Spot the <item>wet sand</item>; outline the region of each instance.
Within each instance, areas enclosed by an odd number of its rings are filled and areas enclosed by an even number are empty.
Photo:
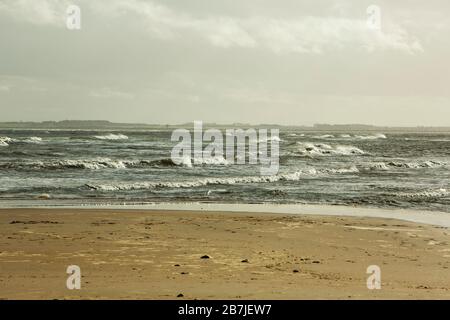
[[[450,299],[450,228],[382,218],[294,215],[257,213],[87,209],[0,209],[0,299],[384,299]],[[67,275],[66,270],[69,265],[78,265],[81,269],[81,290],[69,290],[66,286]],[[381,269],[381,290],[369,290],[366,285],[367,276],[366,270],[369,265],[378,265]]]

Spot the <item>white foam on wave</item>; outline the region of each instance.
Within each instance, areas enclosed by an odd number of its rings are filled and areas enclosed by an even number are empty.
[[[386,163],[382,162],[375,162],[377,163],[372,163],[366,166],[365,169],[372,170],[379,170],[386,171],[390,170],[389,166]]]
[[[191,156],[183,156],[185,157],[180,157],[173,159],[175,164],[176,163],[181,166],[187,167],[191,168],[193,164],[200,165],[229,165],[229,163],[223,156],[207,157],[203,157],[202,159],[194,158],[196,159],[189,157]]]
[[[6,147],[10,145],[8,144],[14,140],[9,137],[0,137],[0,147]]]
[[[336,136],[332,134],[325,134],[321,135],[313,136],[313,138],[318,139],[325,139],[338,140],[342,139],[349,140],[372,140],[383,139],[387,139],[386,135],[385,135],[381,133],[376,133],[378,134],[368,135],[359,135],[343,134]]]
[[[355,135],[354,137],[361,140],[370,140],[383,139],[387,139],[386,135],[379,133],[378,134],[370,135]]]
[[[127,165],[133,165],[134,162],[130,161],[122,161],[112,160],[108,158],[96,158],[98,159],[86,160],[61,160],[55,161],[48,163],[42,162],[34,163],[34,166],[40,166],[44,168],[54,169],[65,168],[70,168],[89,169],[94,170],[108,168],[119,169],[123,169],[127,168]]]
[[[34,136],[33,136],[31,137],[30,137],[24,140],[25,142],[30,143],[40,143],[42,142],[42,138]]]
[[[259,143],[270,142],[279,142],[283,141],[279,136],[275,135],[273,136],[268,137],[265,139],[259,139],[258,141]]]
[[[92,159],[71,159],[47,161],[23,162],[9,162],[0,164],[0,167],[14,169],[87,169],[94,170],[110,168],[113,169],[120,169],[150,166],[161,166],[168,167],[172,166],[191,167],[193,166],[193,160],[189,157],[178,158],[179,162],[175,163],[172,159],[168,158],[152,160],[121,160],[99,157]],[[206,165],[228,165],[228,161],[222,157],[203,158],[199,164]]]
[[[419,162],[406,162],[392,161],[387,163],[383,162],[376,162],[365,165],[364,169],[369,170],[386,170],[384,171],[390,170],[394,168],[417,169],[428,168],[439,168],[447,165],[447,163],[439,161],[431,160]]]
[[[337,173],[337,174],[342,173],[356,173],[360,172],[358,168],[354,165],[349,168],[330,169],[322,169],[322,172],[324,172],[332,174]]]
[[[436,168],[445,166],[448,164],[445,162],[430,160],[426,160],[428,161],[420,162],[403,162],[393,161],[388,163],[387,165],[392,167],[403,168],[419,169],[420,168]]]
[[[110,134],[98,136],[95,136],[95,138],[102,140],[124,140],[128,139],[128,136],[121,134],[112,134],[112,133]]]
[[[448,190],[444,188],[439,188],[441,189],[430,190],[426,190],[421,192],[411,193],[399,193],[395,194],[397,197],[409,199],[417,199],[436,198],[445,197],[449,195],[450,194],[449,190]]]
[[[308,168],[289,173],[285,173],[271,176],[255,176],[237,177],[215,178],[209,178],[199,179],[192,181],[168,182],[145,182],[113,184],[87,184],[86,186],[92,190],[109,191],[119,191],[142,190],[162,188],[191,188],[212,185],[228,185],[243,184],[266,183],[271,183],[281,181],[298,181],[304,178],[313,177],[320,175],[336,174],[355,173],[360,171],[355,167],[353,166],[349,168],[325,169]]]
[[[0,137],[0,146],[6,147],[9,146],[9,143],[12,142],[12,139],[8,137]]]
[[[323,135],[313,136],[313,138],[318,139],[330,139],[335,137],[334,135],[330,134],[325,134]]]
[[[321,143],[310,143],[296,142],[299,146],[299,153],[303,155],[317,156],[338,155],[348,156],[351,155],[364,155],[365,153],[364,151],[354,146],[343,145],[339,145],[333,146],[327,144]]]

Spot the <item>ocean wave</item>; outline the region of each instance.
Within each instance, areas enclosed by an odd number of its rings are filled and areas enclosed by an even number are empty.
[[[450,194],[449,190],[442,188],[438,189],[432,190],[426,190],[421,192],[409,193],[396,193],[395,196],[402,198],[413,200],[416,199],[437,198],[446,197]]]
[[[121,168],[125,168],[132,162],[128,163],[125,161],[117,161],[106,158],[99,158],[91,160],[56,160],[52,161],[20,162],[9,162],[0,164],[0,168],[13,169],[89,169],[96,170],[94,169],[113,168],[117,169]]]
[[[127,140],[128,138],[128,136],[121,134],[112,134],[111,132],[111,134],[96,136],[95,137],[96,139],[105,140]]]
[[[40,143],[42,142],[42,138],[33,136],[31,137],[30,137],[24,140],[24,142],[31,143]]]
[[[316,156],[339,155],[345,156],[354,155],[364,155],[365,153],[364,151],[354,146],[341,145],[333,146],[327,144],[319,143],[308,143],[296,142],[299,146],[298,152],[303,155]]]
[[[0,137],[0,146],[4,146],[5,147],[9,146],[9,143],[12,142],[12,139],[8,137]]]
[[[393,161],[386,164],[389,166],[399,168],[409,168],[413,169],[426,168],[435,168],[445,166],[448,164],[445,162],[430,160],[422,162],[401,162]]]
[[[354,137],[361,140],[370,140],[383,139],[387,139],[386,135],[379,133],[380,134],[368,135],[355,135]]]
[[[360,171],[354,166],[349,168],[323,169],[310,168],[296,171],[291,173],[287,173],[270,176],[254,176],[238,177],[216,178],[205,178],[192,181],[170,182],[142,182],[130,183],[108,184],[86,184],[85,186],[91,190],[106,191],[121,191],[142,190],[164,188],[192,188],[213,185],[226,185],[245,184],[268,183],[272,183],[282,181],[298,181],[304,178],[321,175],[355,173]]]
[[[196,158],[192,158],[188,156],[184,156],[186,157],[180,157],[176,158],[174,163],[176,163],[180,165],[181,166],[187,167],[191,167],[195,164],[196,165],[228,165],[229,163],[223,156],[209,157],[204,157],[201,159]]]
[[[442,167],[447,165],[447,163],[439,161],[431,160],[420,162],[401,162],[395,161],[387,162],[376,162],[365,165],[363,169],[370,170],[389,170],[393,168],[405,168],[410,169],[433,168],[437,168]]]
[[[379,133],[376,134],[370,135],[359,135],[341,134],[337,136],[336,136],[332,134],[326,134],[314,136],[311,138],[320,139],[333,139],[338,140],[342,139],[349,140],[372,140],[383,139],[387,139],[386,135]]]
[[[87,169],[91,170],[106,169],[120,169],[144,167],[175,167],[179,166],[192,167],[193,163],[191,157],[186,157],[181,159],[179,164],[177,164],[170,158],[166,158],[155,160],[115,160],[108,158],[82,159],[77,159],[73,160],[69,159],[63,160],[44,161],[26,162],[12,162],[0,163],[0,168],[13,169]],[[229,163],[222,157],[214,157],[212,158],[204,158],[201,162],[202,165],[226,165]]]
[[[330,169],[321,169],[321,173],[322,172],[330,174],[335,174],[352,173],[356,173],[360,172],[358,168],[354,165],[348,168]]]
[[[365,166],[364,169],[369,170],[379,170],[386,171],[390,170],[390,168],[386,163],[382,162],[374,162],[376,163],[371,163]]]
[[[271,142],[279,142],[283,141],[279,136],[275,135],[273,136],[268,137],[265,139],[260,139],[259,138],[258,143]]]
[[[318,139],[330,139],[335,137],[334,135],[330,134],[325,134],[323,135],[313,136],[313,138]]]

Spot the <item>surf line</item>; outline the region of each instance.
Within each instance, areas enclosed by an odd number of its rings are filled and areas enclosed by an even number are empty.
[[[268,136],[268,129],[261,128],[257,130],[252,127],[246,130],[239,128],[226,129],[225,134],[220,130],[216,128],[210,128],[204,131],[202,121],[194,121],[193,138],[189,130],[182,128],[175,129],[172,133],[171,138],[172,142],[178,141],[179,143],[174,146],[171,152],[171,158],[174,163],[178,165],[200,165],[210,163],[216,163],[224,160],[228,163],[243,165],[247,163],[253,165],[260,164],[260,175],[277,175],[279,168],[279,129],[270,129],[270,136]],[[270,141],[270,153],[268,146]]]

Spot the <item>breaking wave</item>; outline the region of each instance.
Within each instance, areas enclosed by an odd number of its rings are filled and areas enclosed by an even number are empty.
[[[94,160],[55,160],[50,162],[39,161],[35,162],[11,163],[11,162],[0,164],[0,168],[17,169],[91,169],[114,168],[118,169],[127,167],[127,161],[116,161],[106,158],[99,158]]]
[[[315,136],[312,138],[319,139],[327,139],[334,138],[334,135],[329,134],[326,134],[322,135]]]
[[[420,192],[412,193],[400,193],[394,194],[398,197],[412,200],[417,199],[436,198],[445,197],[449,195],[450,194],[449,190],[442,188],[434,190],[428,190]]]
[[[397,161],[388,162],[387,165],[391,167],[402,168],[416,169],[421,168],[435,168],[445,166],[447,165],[447,163],[438,161],[428,160],[429,161],[419,162],[395,162]]]
[[[174,167],[181,166],[192,167],[193,163],[190,157],[181,158],[180,162],[175,163],[172,159],[166,158],[155,160],[115,160],[108,158],[85,159],[67,160],[42,161],[30,162],[12,162],[0,163],[0,168],[9,169],[48,169],[52,170],[59,169],[87,169],[94,170],[110,168],[111,169],[120,169],[144,167]],[[229,163],[222,157],[209,158],[202,159],[201,164],[206,165],[226,165]]]
[[[303,178],[316,176],[320,175],[335,174],[355,173],[359,172],[355,166],[349,168],[327,169],[319,169],[311,168],[297,171],[290,173],[281,174],[270,176],[256,176],[238,177],[216,178],[205,178],[192,181],[170,182],[143,182],[131,183],[109,184],[86,184],[85,186],[91,190],[108,191],[121,191],[142,190],[162,188],[191,188],[212,185],[227,185],[244,184],[267,183],[271,183],[281,181],[298,181]]]
[[[308,143],[296,142],[299,146],[298,152],[303,155],[314,156],[340,155],[346,156],[353,155],[364,155],[365,153],[364,151],[356,147],[352,146],[341,145],[333,146],[327,144],[319,143]]]
[[[105,140],[127,140],[128,138],[128,136],[121,134],[107,134],[109,135],[105,135],[95,136],[96,139]]]
[[[340,140],[338,139],[355,140],[370,140],[383,139],[387,139],[386,135],[379,133],[378,134],[368,135],[353,135],[353,136],[349,134],[341,134],[338,136],[336,136],[332,134],[325,134],[321,135],[313,136],[313,138],[318,139],[333,139]]]
[[[390,170],[390,168],[386,163],[382,162],[375,162],[377,163],[372,163],[364,167],[366,168],[363,169],[370,170],[380,170],[385,171]]]
[[[12,139],[8,137],[0,137],[0,146],[9,146],[9,143],[12,142]]]
[[[42,142],[42,138],[33,136],[31,137],[30,137],[24,140],[24,142],[31,143],[40,143]]]
[[[179,157],[174,159],[177,164],[181,166],[190,167],[191,167],[195,164],[196,165],[228,165],[229,163],[223,156],[211,157],[203,157],[202,159],[196,158],[192,158],[188,156],[184,156],[186,157]]]
[[[374,135],[355,135],[354,137],[361,140],[370,140],[383,139],[387,139],[386,135],[382,134],[376,134]]]
[[[439,168],[447,165],[447,163],[445,162],[430,160],[426,161],[420,162],[403,162],[393,161],[385,163],[386,162],[377,162],[371,163],[365,166],[364,169],[369,170],[389,170],[393,168],[417,169],[426,168]]]

